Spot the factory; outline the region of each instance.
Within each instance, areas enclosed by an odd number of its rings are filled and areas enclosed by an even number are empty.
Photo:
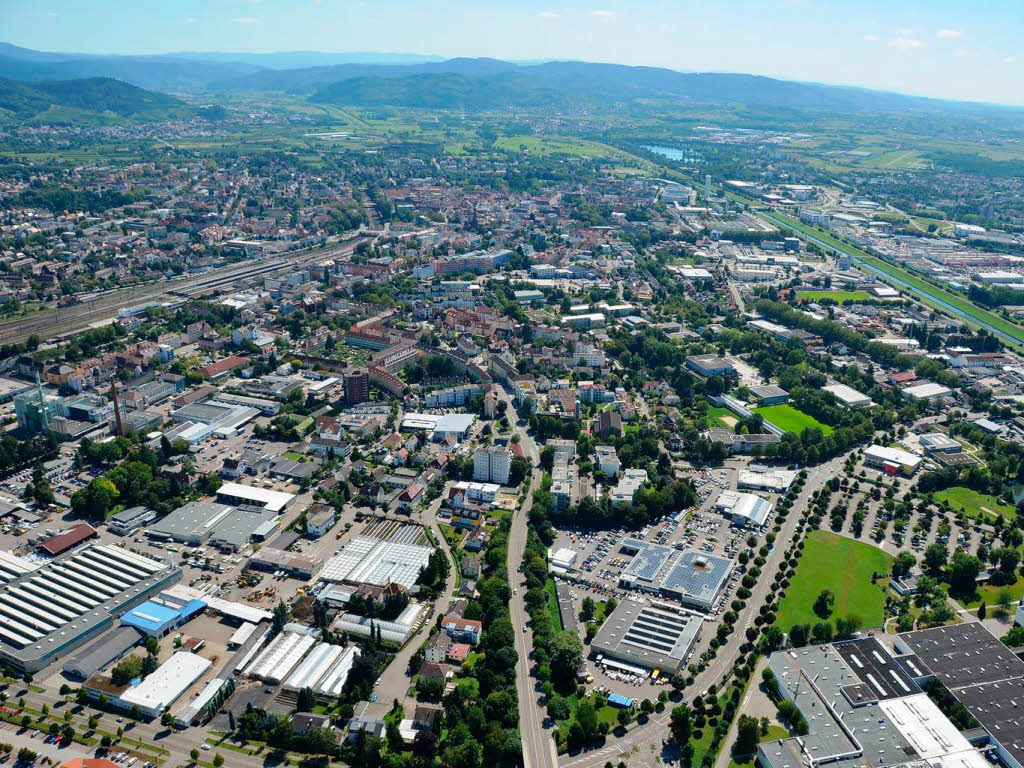
[[[893,656],[875,637],[775,652],[767,660],[777,695],[795,705],[810,726],[807,735],[759,744],[758,763],[765,768],[804,768],[808,764],[827,764],[843,768],[878,768],[894,765],[958,766],[962,768],[982,768],[989,763],[921,689],[911,668],[916,668],[917,656]],[[981,627],[978,623],[959,626]]]
[[[828,392],[835,396],[840,405],[847,408],[868,408],[874,405],[873,401],[866,395],[844,384],[835,383],[822,387],[822,391]]]
[[[687,615],[674,606],[655,603],[651,604],[634,600],[624,600],[605,621],[590,645],[599,665],[646,676],[654,669],[670,676],[685,668],[688,659],[700,635],[702,621],[699,616]]]
[[[621,552],[635,555],[619,577],[619,585],[624,588],[638,590],[677,600],[682,604],[705,611],[710,611],[721,593],[732,571],[732,560],[722,556],[688,550],[678,551],[670,547],[648,543],[638,539],[627,539],[622,543]]]
[[[217,499],[221,504],[243,505],[262,508],[274,513],[279,514],[286,510],[296,498],[293,494],[261,488],[253,487],[231,482],[225,482],[217,489]]]
[[[180,569],[118,547],[91,543],[34,569],[26,569],[15,575],[22,567],[17,558],[5,557],[0,565],[0,578],[8,579],[0,588],[0,661],[22,672],[34,673],[98,635],[113,624],[115,617],[182,578]]]
[[[229,505],[210,502],[190,502],[161,519],[147,529],[147,534],[151,539],[178,542],[190,546],[209,544],[230,551],[237,551],[253,540],[262,540],[277,528],[277,515],[272,511],[250,508],[238,508]]]

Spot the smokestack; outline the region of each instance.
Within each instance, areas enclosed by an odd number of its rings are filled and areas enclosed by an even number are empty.
[[[117,394],[116,378],[112,379],[111,389],[115,414],[116,434],[118,436],[122,436],[124,435],[119,402]]]

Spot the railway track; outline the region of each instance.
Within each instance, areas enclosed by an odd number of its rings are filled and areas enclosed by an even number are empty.
[[[211,291],[224,288],[236,282],[291,270],[337,256],[351,254],[359,243],[370,238],[357,235],[340,242],[309,251],[297,251],[255,262],[244,262],[223,267],[198,275],[194,275],[144,286],[130,287],[104,294],[82,304],[60,308],[31,317],[18,318],[0,323],[0,343],[8,344],[24,341],[30,336],[57,337],[81,331],[98,320],[110,317],[122,308],[161,298],[192,298]]]

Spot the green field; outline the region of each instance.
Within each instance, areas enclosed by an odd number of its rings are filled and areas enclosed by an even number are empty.
[[[988,615],[991,616],[1001,593],[1005,590],[1009,593],[1015,606],[1024,595],[1024,577],[1018,577],[1015,583],[1004,585],[982,585],[977,588],[975,598],[967,603],[967,607],[976,608],[984,601],[987,605]]]
[[[799,434],[806,428],[819,428],[825,436],[833,433],[833,428],[820,422],[811,416],[787,404],[781,404],[757,408],[755,412],[771,423],[788,432]]]
[[[872,297],[865,291],[831,291],[823,290],[819,291],[811,290],[806,291],[798,291],[796,296],[800,299],[805,299],[813,301],[818,301],[830,299],[840,303],[847,301],[863,301],[868,300]]]
[[[1016,515],[1015,508],[1000,501],[994,496],[979,493],[966,487],[956,486],[933,493],[935,501],[940,503],[946,501],[954,511],[962,510],[965,516],[972,519],[991,519],[1000,513],[1007,519],[1015,519]]]
[[[1024,328],[1008,321],[1001,316],[980,307],[963,297],[929,283],[922,278],[907,270],[871,255],[860,249],[839,240],[827,232],[816,227],[810,227],[790,217],[774,212],[762,215],[774,224],[788,227],[799,233],[812,237],[865,263],[880,270],[890,276],[901,280],[925,295],[919,297],[926,304],[946,313],[950,311],[928,299],[938,299],[963,312],[969,317],[999,330],[1024,344]],[[906,288],[895,283],[896,288]],[[739,198],[745,201],[749,199]]]
[[[708,408],[708,421],[711,427],[719,427],[731,430],[739,419],[729,409],[722,407],[712,406]]]
[[[871,581],[872,573],[889,574],[894,557],[871,545],[826,531],[816,530],[808,534],[803,556],[800,560],[794,577],[779,607],[776,623],[784,632],[796,624],[814,624],[823,620],[813,612],[813,604],[822,590],[830,589],[836,598],[831,618],[853,615],[859,616],[864,627],[881,627],[884,618],[885,592]]]
[[[547,603],[553,629],[557,632],[562,630],[563,626],[560,613],[557,596],[556,586],[553,580],[549,578],[546,582],[545,587],[545,591],[547,594]]]

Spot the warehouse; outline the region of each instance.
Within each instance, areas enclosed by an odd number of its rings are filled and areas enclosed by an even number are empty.
[[[220,503],[236,505],[244,505],[262,508],[279,514],[288,508],[295,498],[293,494],[248,486],[229,482],[223,484],[217,491],[217,498]]]
[[[175,702],[197,681],[211,668],[212,662],[208,659],[189,652],[180,651],[173,654],[170,659],[141,681],[118,696],[110,697],[110,704],[129,711],[138,705],[145,717],[157,718]]]
[[[342,646],[325,643],[318,643],[285,681],[284,688],[291,691],[297,691],[307,688],[315,688],[318,682],[342,654],[344,650]]]
[[[86,680],[105,668],[111,666],[143,641],[146,635],[134,627],[128,626],[121,626],[89,645],[63,666],[63,671],[71,677],[81,680]]]
[[[0,660],[23,672],[35,672],[112,626],[113,618],[182,578],[180,569],[118,547],[94,543],[50,562],[33,571],[23,574],[0,587]]]
[[[738,480],[738,488],[766,491],[780,494],[788,490],[797,477],[797,471],[777,468],[766,470],[740,469]]]
[[[918,400],[924,400],[932,402],[952,395],[952,390],[942,385],[931,382],[926,382],[903,389],[903,395],[911,399]]]
[[[293,577],[309,580],[323,567],[323,559],[318,556],[314,557],[296,554],[283,550],[263,547],[250,558],[249,567],[266,571],[274,571],[281,570]]]
[[[287,677],[316,642],[316,638],[308,634],[284,631],[275,638],[243,671],[246,676],[262,680],[268,683],[277,684]]]
[[[39,566],[35,563],[5,551],[0,551],[0,583],[7,583],[25,574],[36,570]]]
[[[901,473],[906,476],[911,476],[916,472],[922,461],[921,457],[899,449],[874,444],[864,450],[864,462],[866,466],[879,468],[892,475]]]
[[[238,550],[255,538],[262,538],[267,527],[275,522],[278,516],[272,511],[248,507],[242,508],[210,502],[190,502],[160,520],[147,529],[147,535],[154,539],[176,541],[193,547],[206,543],[233,551]]]
[[[873,401],[866,395],[844,384],[838,383],[824,386],[822,390],[830,393],[835,396],[839,404],[847,408],[861,408],[870,407],[874,405]]]
[[[958,441],[941,432],[936,432],[925,434],[920,436],[919,441],[923,449],[928,453],[936,452],[949,453],[958,453],[962,451],[963,447]]]
[[[135,628],[150,637],[162,637],[171,630],[180,626],[205,609],[205,603],[199,600],[193,600],[180,607],[173,607],[151,601],[147,601],[129,611],[121,617],[121,625]]]
[[[760,529],[767,521],[772,509],[771,503],[753,494],[726,490],[721,493],[715,504],[716,510],[725,516],[731,519],[734,525],[751,528]]]
[[[260,412],[255,408],[216,402],[206,402],[204,403],[192,403],[176,410],[171,415],[171,420],[178,424],[188,422],[213,427],[215,431],[229,435],[254,418],[259,416]]]
[[[433,550],[429,547],[390,540],[385,541],[361,534],[347,544],[327,562],[321,575],[323,580],[335,583],[369,584],[379,586],[395,583],[410,589],[415,583],[422,568],[426,566]]]
[[[668,675],[673,675],[685,668],[687,660],[699,637],[702,623],[700,617],[685,615],[672,605],[648,604],[634,600],[624,600],[606,620],[591,644],[591,649],[598,654],[597,663],[630,671],[643,673],[656,669]]]

